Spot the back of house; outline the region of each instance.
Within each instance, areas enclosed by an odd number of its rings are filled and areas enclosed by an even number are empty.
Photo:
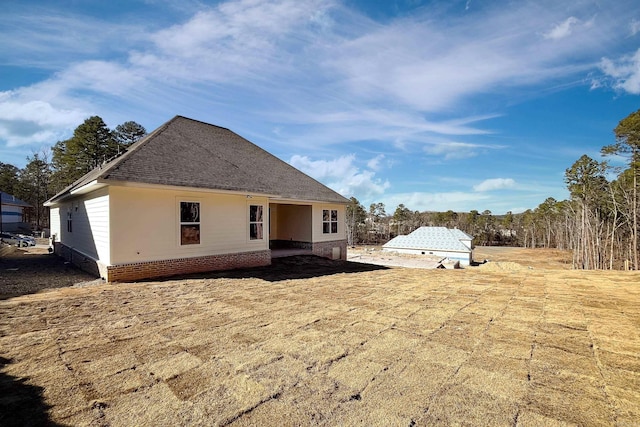
[[[55,237],[55,252],[85,269],[110,281],[127,281],[206,271],[269,265],[273,251],[293,248],[329,258],[346,259],[345,207],[349,200],[228,129],[177,116],[131,146],[123,155],[95,169],[49,200],[52,233]]]

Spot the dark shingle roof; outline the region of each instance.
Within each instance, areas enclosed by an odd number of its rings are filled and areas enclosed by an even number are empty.
[[[95,169],[52,198],[49,202],[54,202],[75,190],[97,179],[105,182],[120,181],[210,189],[236,191],[278,196],[282,198],[326,202],[349,203],[344,197],[230,130],[180,116],[176,116],[144,138],[130,147],[126,153],[99,168]]]
[[[30,204],[19,199],[12,195],[2,191],[0,191],[0,199],[1,203],[7,205],[11,205],[23,207],[31,207],[31,205]]]

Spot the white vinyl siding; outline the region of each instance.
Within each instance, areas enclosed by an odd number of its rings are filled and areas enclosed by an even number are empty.
[[[243,195],[224,194],[203,192],[111,186],[110,190],[111,212],[112,264],[148,261],[255,251],[268,249],[268,239],[252,240],[248,239],[248,212],[247,197]],[[180,245],[179,228],[180,219],[178,206],[180,201],[198,201],[200,205],[200,244]],[[251,204],[267,205],[267,198],[253,197]],[[263,223],[268,224],[268,212],[263,210]]]
[[[50,236],[56,235],[56,241],[60,241],[60,209],[51,207],[50,210]]]
[[[313,204],[313,242],[334,241],[346,239],[345,209],[346,209],[345,205]],[[325,223],[329,224],[329,231],[336,222],[331,220],[331,211],[337,211],[337,232],[333,232],[325,233]],[[329,222],[324,222],[324,211],[329,211]]]
[[[109,219],[109,193],[106,187],[62,203],[57,209],[57,215],[51,215],[52,221],[52,233],[56,233],[61,243],[105,264],[109,263],[110,256],[109,239],[110,228]],[[72,228],[70,233],[68,226],[68,218],[71,217]],[[54,231],[53,220],[57,217],[56,231]]]

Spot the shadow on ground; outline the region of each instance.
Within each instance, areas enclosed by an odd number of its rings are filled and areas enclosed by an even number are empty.
[[[285,280],[310,278],[343,273],[355,273],[389,269],[383,266],[340,260],[333,260],[313,255],[299,255],[272,259],[270,266],[232,270],[173,276],[164,280],[196,279],[211,278],[255,278],[273,282]]]
[[[71,286],[77,283],[95,280],[93,276],[74,267],[56,255],[44,253],[30,253],[22,249],[4,247],[0,257],[0,300],[28,294],[33,294],[45,289],[65,287]]]
[[[96,281],[95,277],[75,267],[56,255],[27,253],[21,250],[16,249],[9,252],[4,251],[0,261],[0,300],[38,292],[47,289],[66,287],[81,283]],[[343,273],[355,273],[389,269],[387,267],[341,260],[332,260],[312,255],[298,255],[294,256],[272,259],[272,264],[268,266],[233,270],[217,271],[185,275],[178,275],[165,278],[145,280],[147,281],[213,278],[256,278],[273,282],[285,280],[310,278]]]
[[[26,379],[14,377],[1,372],[5,365],[11,363],[11,360],[0,357],[0,425],[5,427],[14,426],[59,426],[59,424],[54,423],[49,419],[48,412],[50,408],[43,400],[43,388],[38,386],[31,385],[26,383]]]

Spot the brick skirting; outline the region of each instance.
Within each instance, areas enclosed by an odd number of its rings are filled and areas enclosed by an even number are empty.
[[[339,241],[317,242],[312,244],[312,253],[315,255],[331,259],[337,259],[346,260],[347,254],[347,240],[337,240]],[[335,248],[339,248],[337,253],[333,252]]]
[[[271,250],[227,254],[143,262],[106,266],[87,257],[74,250],[56,242],[56,253],[80,268],[90,273],[103,278],[108,282],[121,282],[164,277],[182,274],[198,273],[211,271],[264,266],[271,264]]]

